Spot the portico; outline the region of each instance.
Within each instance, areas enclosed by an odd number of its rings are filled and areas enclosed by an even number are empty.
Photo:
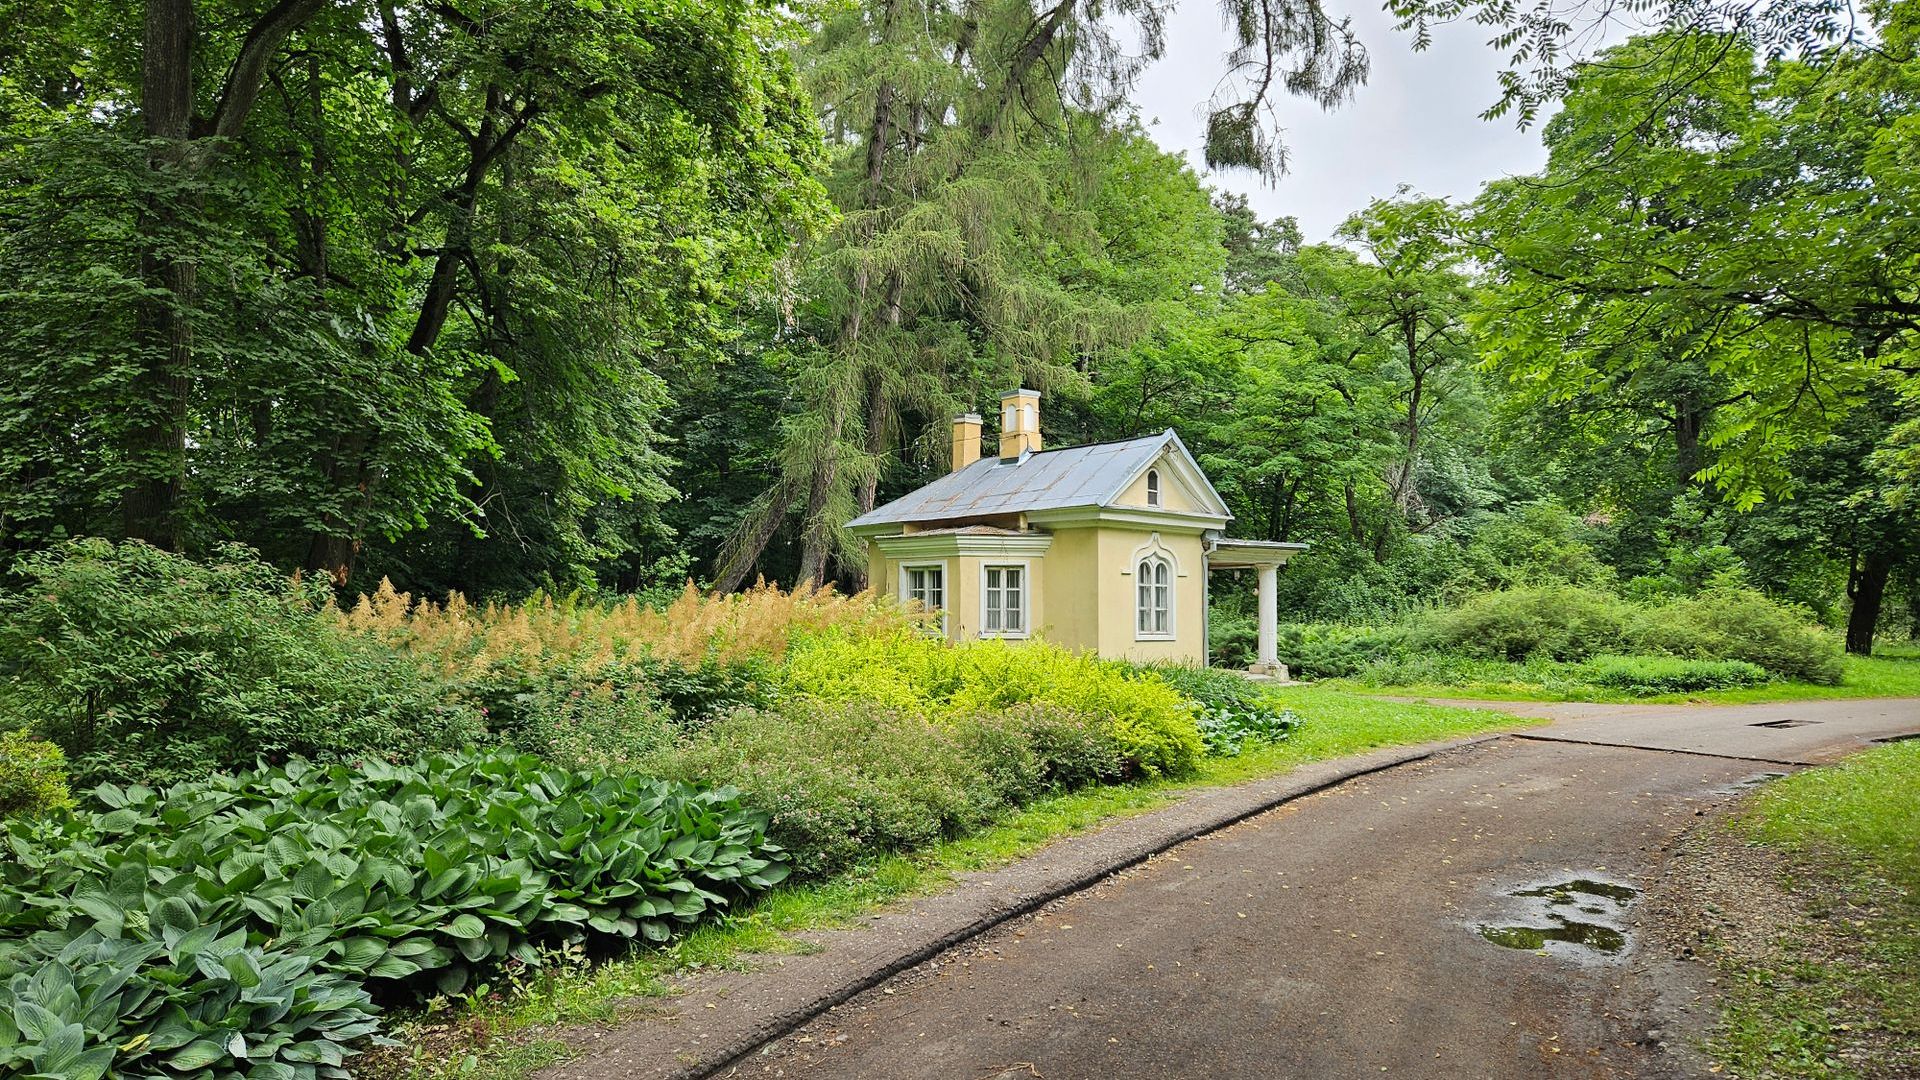
[[[1250,670],[1256,673],[1286,678],[1288,673],[1277,657],[1277,577],[1279,568],[1308,546],[1300,543],[1222,538],[1211,539],[1206,548],[1206,567],[1207,571],[1254,569],[1257,574],[1257,613],[1258,625],[1256,662]]]

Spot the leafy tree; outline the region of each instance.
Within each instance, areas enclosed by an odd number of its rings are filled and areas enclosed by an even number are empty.
[[[841,523],[876,503],[883,480],[903,463],[944,458],[946,417],[1015,382],[1071,394],[1106,353],[1142,336],[1165,305],[1217,280],[1217,226],[1193,175],[1112,114],[1123,100],[1122,60],[1095,12],[1068,0],[1036,17],[1024,3],[964,7],[887,0],[826,15],[803,62],[839,153],[827,183],[844,215],[839,227],[800,252],[783,374],[794,389],[782,429],[781,473],[734,533],[717,578],[723,589],[744,582],[790,515],[798,519],[800,579],[822,582],[835,555],[857,577],[858,558],[839,531]],[[1071,67],[1084,72],[1085,100],[1041,74]]]
[[[1792,486],[1781,464],[1793,449],[1822,439],[1877,369],[1901,366],[1920,311],[1886,268],[1908,262],[1919,238],[1906,211],[1911,183],[1873,150],[1914,100],[1863,92],[1869,64],[1849,59],[1825,75],[1785,61],[1762,70],[1740,39],[1654,38],[1618,46],[1572,82],[1565,111],[1546,126],[1550,158],[1545,174],[1490,185],[1476,211],[1477,239],[1500,285],[1482,320],[1491,333],[1491,356],[1517,392],[1540,404],[1577,409],[1598,422],[1632,413],[1671,431],[1678,471],[1714,483],[1743,508]],[[1744,55],[1745,62],[1713,65],[1649,117],[1634,107],[1658,77],[1652,60],[1672,50],[1711,50]]]
[[[664,404],[663,353],[695,362],[727,333],[727,301],[826,209],[810,173],[820,151],[817,127],[796,85],[781,18],[751,3],[333,4],[296,0],[259,13],[242,4],[153,0],[148,40],[132,50],[117,30],[127,12],[80,20],[29,57],[30,67],[4,84],[7,241],[0,248],[0,316],[20,357],[0,386],[0,522],[12,547],[78,532],[127,533],[181,546],[240,531],[280,561],[321,569],[344,581],[365,541],[431,528],[468,569],[467,588],[579,577],[632,542],[604,528],[603,507],[666,497],[652,425]],[[480,533],[530,565],[495,573]]]

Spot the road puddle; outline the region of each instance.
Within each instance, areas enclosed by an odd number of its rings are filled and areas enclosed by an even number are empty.
[[[1524,903],[1512,922],[1478,924],[1477,931],[1483,939],[1500,947],[1574,956],[1618,954],[1629,941],[1620,921],[1639,894],[1638,888],[1585,877],[1552,882],[1513,891],[1508,895]]]

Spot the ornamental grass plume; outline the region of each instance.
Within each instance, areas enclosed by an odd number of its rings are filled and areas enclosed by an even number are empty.
[[[710,661],[730,663],[748,659],[781,660],[795,638],[833,631],[859,638],[890,634],[920,624],[928,618],[870,590],[845,596],[829,588],[785,590],[761,580],[753,588],[734,594],[706,594],[691,584],[665,609],[652,608],[631,597],[611,602],[541,593],[519,603],[474,606],[457,592],[441,603],[400,592],[384,579],[376,591],[337,613],[344,625],[414,655],[446,678],[473,677],[506,666],[534,675],[559,665],[595,667],[649,656],[691,667]]]

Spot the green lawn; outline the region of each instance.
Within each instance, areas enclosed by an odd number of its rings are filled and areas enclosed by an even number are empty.
[[[1334,679],[1327,685],[1360,693],[1412,697],[1523,701],[1671,702],[1750,703],[1777,701],[1887,697],[1920,697],[1920,656],[1910,649],[1890,650],[1870,658],[1847,656],[1844,681],[1836,686],[1780,681],[1739,689],[1639,697],[1588,685],[1545,685],[1518,677],[1511,680],[1478,680],[1455,683],[1422,683],[1395,685],[1372,685]],[[1523,670],[1519,665],[1512,665],[1517,677]]]
[[[1229,759],[1208,759],[1198,776],[1179,780],[1086,789],[1040,801],[979,832],[916,853],[881,858],[834,878],[780,887],[726,920],[704,926],[668,948],[642,951],[630,958],[596,966],[563,963],[525,981],[497,983],[395,1026],[393,1033],[404,1045],[360,1059],[355,1072],[372,1078],[516,1080],[568,1056],[556,1027],[611,1022],[634,1012],[636,1001],[667,994],[666,976],[693,969],[740,966],[749,954],[798,951],[795,932],[842,925],[883,905],[939,889],[957,873],[1003,865],[1063,836],[1166,805],[1194,788],[1225,785],[1280,773],[1303,764],[1391,746],[1449,739],[1492,730],[1525,726],[1533,721],[1482,711],[1385,702],[1323,687],[1276,687],[1270,692],[1305,721],[1289,740]]]
[[[1735,1076],[1836,1079],[1869,1076],[1910,1076],[1920,1069],[1920,742],[1902,742],[1861,754],[1841,764],[1788,777],[1759,792],[1733,827],[1754,841],[1783,851],[1794,871],[1786,884],[1800,905],[1801,932],[1782,935],[1777,951],[1767,956],[1722,956],[1727,991],[1722,1027],[1711,1048]]]

